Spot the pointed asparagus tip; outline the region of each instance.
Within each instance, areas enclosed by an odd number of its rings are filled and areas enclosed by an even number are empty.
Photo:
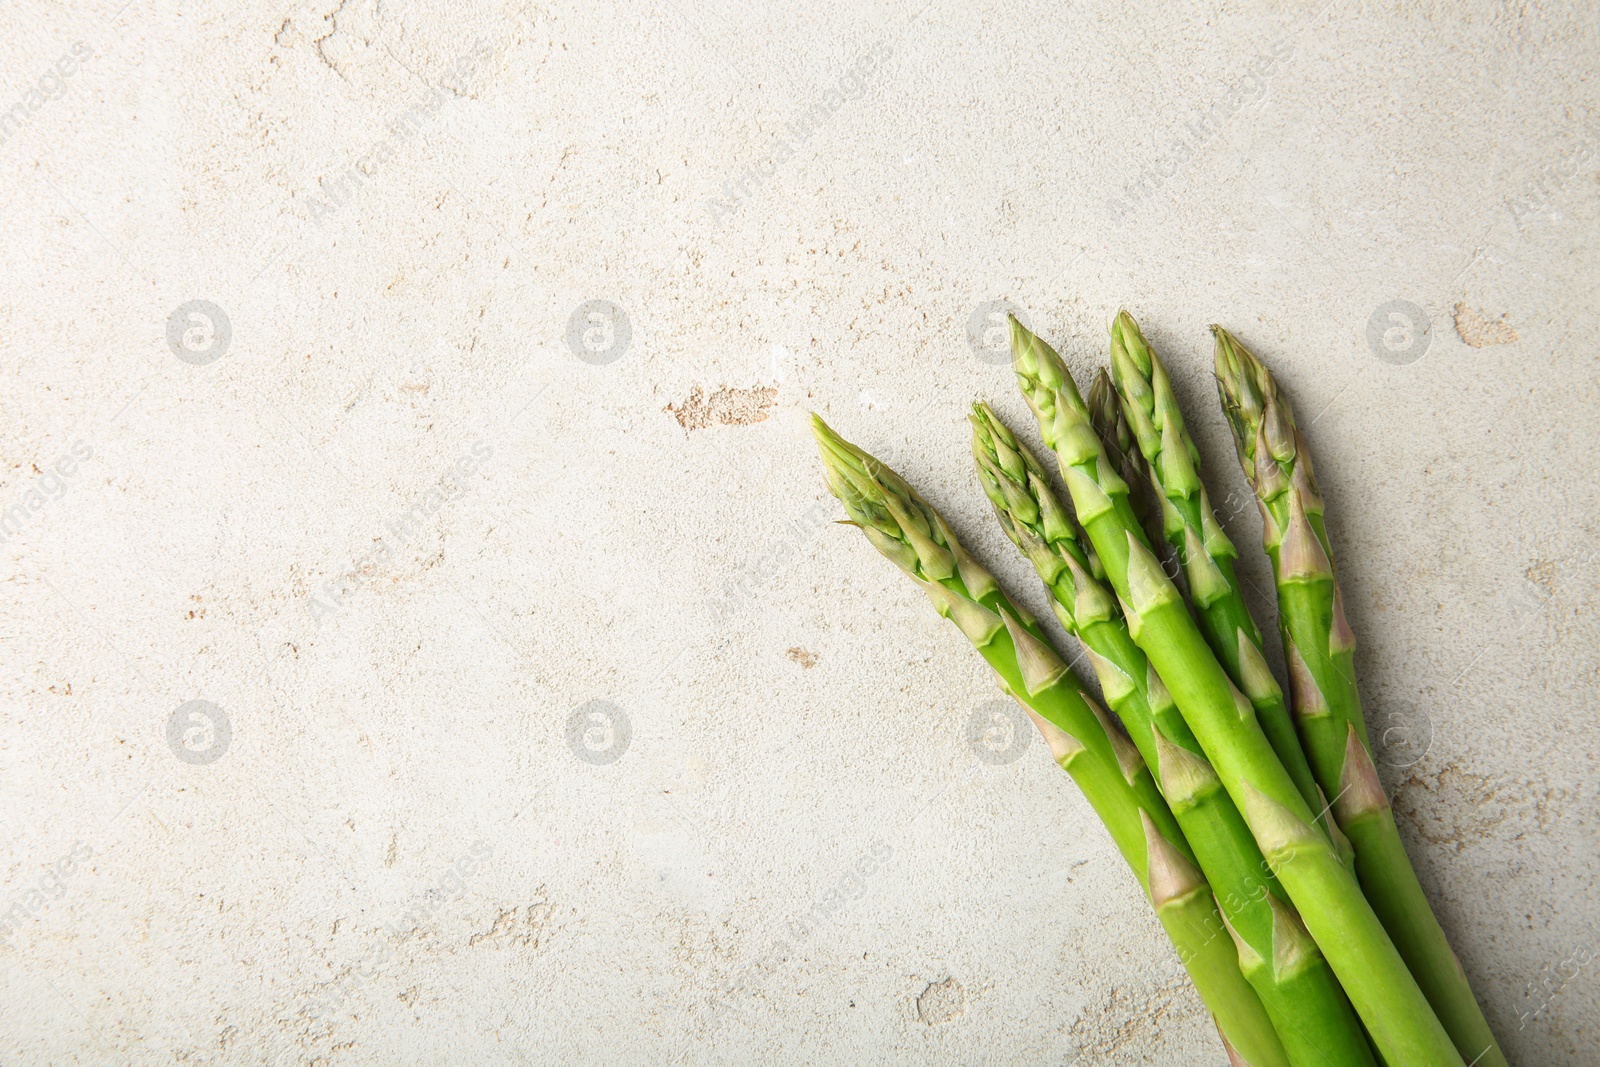
[[[1167,903],[1185,898],[1208,884],[1195,866],[1170,842],[1162,835],[1147,812],[1141,807],[1140,814],[1147,847],[1147,880],[1152,904],[1158,911]]]
[[[1141,616],[1179,598],[1176,588],[1163,571],[1159,562],[1132,529],[1125,531],[1129,553],[1127,571],[1127,582],[1129,589],[1129,598],[1135,611]]]
[[[1219,567],[1206,548],[1200,533],[1192,525],[1184,525],[1184,548],[1185,572],[1189,585],[1190,596],[1198,608],[1205,609],[1222,597],[1230,595],[1233,591]]]
[[[825,481],[829,490],[844,506],[850,520],[864,530],[873,529],[880,535],[900,539],[902,534],[887,498],[889,489],[910,493],[909,487],[886,467],[838,435],[818,416],[813,415],[813,433],[818,445]],[[878,538],[872,542],[883,550]]]
[[[1229,1060],[1229,1067],[1253,1067],[1239,1053],[1229,1041],[1222,1031],[1220,1024],[1217,1024],[1218,1032]]]
[[[1085,644],[1084,650],[1090,661],[1107,701],[1115,708],[1136,691],[1136,683],[1123,669]]]
[[[811,426],[813,436],[821,451],[825,464],[830,460],[830,453],[846,447],[847,443],[823,419],[819,414],[813,411],[810,416]]]
[[[1159,724],[1153,724],[1152,730],[1158,765],[1156,769],[1163,793],[1174,810],[1192,805],[1203,797],[1211,794],[1221,787],[1220,780],[1208,761],[1166,737]]]
[[[1086,525],[1115,507],[1107,493],[1095,480],[1075,466],[1063,465],[1062,471],[1079,523]]]
[[[1113,436],[1119,404],[1113,387],[1105,367],[1097,368],[1095,377],[1085,398],[1092,424],[1103,439]]]
[[[1010,328],[1010,337],[1014,348],[1019,342],[1025,342],[1035,336],[1019,319],[1014,313],[1008,312],[1007,317]]]
[[[1014,645],[1019,671],[1028,696],[1036,696],[1060,680],[1067,673],[1067,667],[1051,648],[1027,631],[1020,622],[1013,618],[1010,612],[1002,610],[1001,617]]]
[[[1064,769],[1073,758],[1086,750],[1085,746],[1076,739],[1026,705],[1022,705],[1046,742],[1056,763]]]
[[[1317,682],[1292,636],[1288,636],[1285,641],[1287,665],[1290,682],[1291,700],[1295,714],[1302,717],[1320,717],[1330,714],[1331,709]]]
[[[1089,694],[1080,690],[1079,695],[1097,718],[1110,744],[1115,758],[1125,781],[1132,785],[1142,771],[1147,770],[1141,754],[1122,729]]]
[[[975,647],[982,649],[988,645],[1005,626],[1002,619],[983,605],[956,593],[937,582],[925,581],[921,585],[938,613],[953,622]]]
[[[1339,822],[1343,824],[1390,807],[1384,788],[1369,754],[1357,733],[1354,724],[1347,722],[1347,741],[1340,783],[1340,793],[1335,805],[1335,813]]]
[[[1340,863],[1354,873],[1354,847],[1340,826],[1333,807],[1319,784],[1315,789],[1319,806],[1317,823],[1324,831]]]
[[[1111,327],[1113,353],[1120,350],[1132,363],[1142,377],[1148,378],[1152,372],[1151,350],[1136,320],[1125,307],[1118,311]],[[1113,362],[1113,375],[1116,370]]]
[[[1263,397],[1264,387],[1271,382],[1270,375],[1254,354],[1234,335],[1220,324],[1212,324],[1210,328],[1214,341],[1214,368],[1218,378],[1223,384],[1233,402],[1244,404],[1258,414]]]
[[[1219,916],[1235,945],[1241,971],[1248,978],[1265,962],[1263,958],[1239,933],[1227,917],[1226,913],[1219,908]]]
[[[1066,376],[1065,365],[1054,350],[1020,321],[1015,315],[1009,315],[1011,348],[1014,368],[1019,375],[1029,379],[1035,379],[1049,389],[1060,389]]]
[[[1254,640],[1240,627],[1236,631],[1241,677],[1246,694],[1256,706],[1281,700],[1282,691]]]
[[[1245,819],[1265,858],[1276,868],[1279,862],[1292,857],[1296,849],[1302,847],[1329,848],[1327,840],[1290,810],[1257,789],[1249,781],[1241,781]]]
[[[1266,897],[1273,912],[1273,928],[1272,943],[1274,976],[1281,981],[1287,980],[1321,957],[1321,952],[1296,911],[1269,892]]]
[[[852,461],[858,467],[864,466],[861,461],[866,454],[844,438],[836,431],[816,412],[811,412],[812,433],[822,452],[825,462],[838,463],[842,460],[848,462]]]
[[[1330,654],[1335,655],[1352,652],[1355,647],[1355,636],[1348,623],[1342,601],[1342,595],[1336,579],[1334,590],[1333,611],[1329,640]]]
[[[1214,372],[1220,404],[1232,431],[1238,459],[1246,477],[1254,488],[1257,484],[1259,458],[1256,442],[1264,402],[1257,384],[1265,373],[1253,356],[1233,335],[1219,324],[1212,324],[1211,329],[1214,340]]]
[[[991,438],[995,435],[998,420],[993,411],[985,401],[978,400],[973,402],[969,418],[975,429],[975,434],[980,434],[986,439]]]

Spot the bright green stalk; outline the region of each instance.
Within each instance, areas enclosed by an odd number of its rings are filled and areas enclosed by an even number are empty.
[[[1353,634],[1346,621],[1324,519],[1324,506],[1305,445],[1289,405],[1266,368],[1228,331],[1213,325],[1218,392],[1233,433],[1241,465],[1256,495],[1263,520],[1263,543],[1272,562],[1279,603],[1279,617],[1296,720],[1307,755],[1324,791],[1337,798],[1333,812],[1355,849],[1355,870],[1374,908],[1464,1058],[1483,1067],[1506,1062],[1443,931],[1432,912],[1399,837],[1386,796],[1373,768],[1355,675]]]
[[[1133,317],[1125,310],[1119,312],[1111,328],[1112,375],[1125,416],[1135,437],[1162,511],[1163,535],[1178,555],[1203,633],[1233,682],[1249,696],[1264,733],[1308,805],[1320,813],[1325,806],[1290,718],[1284,695],[1262,655],[1262,634],[1247,608],[1233,565],[1238,552],[1217,521],[1200,476],[1199,453],[1188,433],[1162,362],[1147,343]]]
[[[877,549],[919,583],[940,614],[954,622],[999,676],[1002,688],[1027,709],[1049,745],[1056,762],[1072,776],[1109,831],[1154,908],[1193,981],[1227,1041],[1250,1065],[1288,1067],[1288,1060],[1260,1000],[1242,976],[1209,885],[1197,869],[1192,851],[1137,750],[1082,691],[1081,684],[1050,646],[1029,614],[1006,598],[988,571],[967,554],[938,513],[892,470],[837,435],[814,415],[813,429],[820,446],[828,484],[851,518]]]
[[[973,405],[974,453],[980,478],[1005,533],[1033,564],[1052,598],[1052,607],[1065,628],[1084,642],[1108,703],[1117,714],[1155,777],[1215,894],[1238,950],[1239,965],[1272,1018],[1291,1063],[1299,1067],[1374,1066],[1374,1059],[1346,995],[1267,867],[1246,823],[1224,789],[1159,678],[1128,633],[1114,596],[1092,573],[1089,558],[1039,463],[985,404]]]
[[[1234,684],[1210,648],[1175,586],[1163,573],[1128,505],[1128,486],[1116,473],[1089,421],[1087,410],[1059,355],[1013,319],[1012,328],[1014,367],[1046,442],[1056,455],[1077,515],[1123,607],[1129,632],[1163,679],[1212,766],[1247,821],[1262,852],[1336,974],[1386,1062],[1394,1067],[1461,1067],[1462,1060],[1328,836],[1316,828],[1316,818],[1258,724],[1253,706]]]

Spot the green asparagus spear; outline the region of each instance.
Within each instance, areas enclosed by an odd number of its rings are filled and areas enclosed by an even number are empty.
[[[1033,564],[1052,598],[1052,607],[1065,628],[1083,642],[1100,681],[1105,699],[1134,740],[1193,849],[1237,945],[1240,966],[1271,1017],[1291,1063],[1299,1067],[1374,1066],[1366,1039],[1344,992],[1264,862],[1246,824],[1216,776],[1161,681],[1127,631],[1114,596],[1092,573],[1090,560],[1038,461],[981,402],[973,407],[974,453],[981,481],[1005,533]]]
[[[1238,552],[1217,521],[1199,472],[1199,455],[1185,427],[1164,367],[1127,310],[1119,311],[1111,329],[1112,375],[1125,416],[1131,427],[1162,509],[1164,537],[1175,549],[1186,576],[1189,594],[1207,641],[1232,680],[1250,698],[1264,733],[1308,805],[1317,812],[1325,806],[1318,798],[1316,783],[1291,721],[1284,696],[1262,655],[1262,636],[1245,603],[1233,564]]]
[[[1402,844],[1387,799],[1373,767],[1355,674],[1353,635],[1346,620],[1324,519],[1324,507],[1307,451],[1290,406],[1264,365],[1224,328],[1213,325],[1218,393],[1233,432],[1240,463],[1256,495],[1263,522],[1263,542],[1272,563],[1278,596],[1280,628],[1291,681],[1291,696],[1299,732],[1321,788],[1335,798],[1334,815],[1355,848],[1355,870],[1370,901],[1445,1027],[1468,1062],[1485,1067],[1506,1062],[1443,931],[1432,912]]]
[[[1129,486],[1131,504],[1149,541],[1153,546],[1162,542],[1162,518],[1159,510],[1151,506],[1150,480],[1147,467],[1132,431],[1122,413],[1121,402],[1108,376],[1102,368],[1097,373],[1085,398],[1091,421],[1118,473]]]
[[[1146,483],[1148,471],[1137,441],[1121,409],[1121,402],[1105,370],[1101,369],[1097,373],[1085,398],[1091,423],[1099,436],[1119,474],[1130,487]]]
[[[919,583],[941,615],[954,622],[999,676],[1002,688],[1025,706],[1044,736],[1057,763],[1073,777],[1105,825],[1144,890],[1226,1041],[1252,1065],[1289,1065],[1280,1041],[1254,990],[1243,979],[1209,885],[1195,866],[1194,855],[1138,752],[1083,693],[1079,681],[1049,645],[1034,619],[1005,596],[991,575],[963,549],[940,515],[891,469],[837,435],[815,415],[812,428],[819,444],[828,486],[872,545]]]
[[[1129,632],[1163,679],[1209,761],[1250,827],[1260,849],[1340,981],[1386,1062],[1397,1067],[1462,1067],[1460,1057],[1327,834],[1316,828],[1316,810],[1308,805],[1257,722],[1254,706],[1235,686],[1202,635],[1177,589],[1162,571],[1133,514],[1125,481],[1117,474],[1089,420],[1087,409],[1060,357],[1048,345],[1012,319],[1014,369],[1048,446],[1054,451],[1076,512],[1122,605]]]

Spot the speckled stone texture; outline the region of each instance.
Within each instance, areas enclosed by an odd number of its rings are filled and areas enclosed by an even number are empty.
[[[0,1063],[11,1064],[1222,1064],[1223,1049],[1109,839],[953,629],[850,528],[824,489],[804,418],[811,408],[914,481],[1024,603],[1045,611],[1031,574],[993,525],[970,467],[964,409],[981,396],[1035,441],[996,340],[1001,308],[1016,308],[1086,376],[1104,356],[1108,318],[1125,303],[1167,361],[1263,623],[1272,615],[1258,525],[1211,390],[1209,322],[1224,322],[1276,369],[1314,448],[1382,770],[1422,877],[1513,1063],[1588,1067],[1600,1042],[1597,624],[1600,33],[1583,5],[1233,4],[470,4],[336,0],[300,4],[6,3],[0,119],[0,350],[0,670]]]

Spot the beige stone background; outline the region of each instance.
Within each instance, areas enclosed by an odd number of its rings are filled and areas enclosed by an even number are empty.
[[[1222,1064],[1222,1049],[1111,843],[1038,740],[1010,732],[985,668],[904,579],[835,517],[805,426],[811,408],[914,480],[1027,604],[1045,604],[989,517],[970,468],[964,408],[983,396],[1034,439],[991,328],[1008,301],[1089,374],[1117,306],[1133,309],[1168,362],[1252,585],[1267,588],[1254,516],[1211,390],[1208,322],[1227,323],[1275,367],[1309,431],[1346,583],[1373,733],[1421,876],[1514,1063],[1582,1067],[1600,1044],[1596,530],[1600,177],[1600,19],[1588,5],[883,3],[879,5],[596,4],[6,2],[1,10],[0,223],[4,227],[0,655],[0,1062],[7,1064]]]

